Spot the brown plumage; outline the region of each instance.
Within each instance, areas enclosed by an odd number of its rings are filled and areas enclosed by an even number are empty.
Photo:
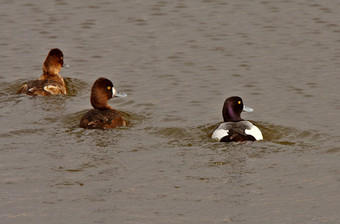
[[[91,104],[94,109],[89,110],[82,118],[80,122],[79,127],[83,128],[92,129],[106,129],[113,128],[121,126],[126,126],[126,122],[118,111],[114,109],[108,104],[108,100],[115,96],[116,91],[111,81],[105,78],[100,78],[95,81],[92,87],[91,94]]]
[[[44,96],[51,95],[63,94],[67,94],[65,82],[63,78],[59,74],[60,71],[64,64],[62,51],[56,48],[55,49],[51,49],[44,62],[43,67],[43,74],[36,80],[29,81],[20,88],[17,93],[19,94],[36,95],[40,95]]]

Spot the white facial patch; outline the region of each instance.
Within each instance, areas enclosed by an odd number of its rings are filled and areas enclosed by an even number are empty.
[[[113,86],[112,88],[112,96],[114,97],[117,91],[116,90]]]
[[[253,137],[257,140],[263,140],[263,137],[261,132],[258,127],[257,128],[254,124],[251,128],[252,129],[245,129],[245,133],[248,135],[254,136]]]
[[[224,129],[219,129],[219,128],[215,130],[212,135],[212,139],[215,139],[219,141],[224,137],[229,135],[229,131]]]

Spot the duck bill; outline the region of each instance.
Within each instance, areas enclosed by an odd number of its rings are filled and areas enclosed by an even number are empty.
[[[127,95],[127,94],[119,92],[117,92],[114,97],[126,97]]]
[[[120,92],[116,92],[114,95],[114,97],[126,97],[127,95],[127,94]]]
[[[253,112],[253,108],[248,107],[244,105],[243,110],[245,112]]]

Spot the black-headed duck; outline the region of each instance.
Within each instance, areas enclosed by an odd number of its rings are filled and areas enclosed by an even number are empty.
[[[246,121],[241,118],[241,112],[243,111],[250,112],[254,109],[247,107],[245,107],[241,98],[237,96],[233,96],[226,99],[223,107],[222,114],[224,119],[224,123],[220,124],[214,131],[212,135],[212,138],[217,140],[221,142],[242,141],[250,141],[263,140],[262,134],[258,127],[257,127],[250,122]]]

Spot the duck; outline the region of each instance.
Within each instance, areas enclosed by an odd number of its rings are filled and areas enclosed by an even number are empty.
[[[64,63],[64,56],[62,50],[55,48],[50,50],[43,64],[43,73],[37,80],[33,80],[28,82],[21,87],[17,92],[18,94],[37,95],[41,96],[56,95],[60,94],[62,95],[66,95],[67,91],[65,82],[62,76],[59,74],[62,67],[70,67]]]
[[[108,100],[114,97],[124,97],[128,96],[124,93],[119,93],[114,87],[113,83],[108,79],[103,77],[99,77],[94,83],[92,87],[91,92],[90,100],[91,104],[94,109],[89,110],[80,120],[79,127],[87,129],[110,129],[122,126],[126,126],[126,122],[122,116],[120,112],[114,109],[108,104]]]
[[[220,142],[229,142],[250,141],[254,141],[263,140],[263,135],[259,128],[250,122],[242,119],[241,114],[242,111],[248,112],[252,112],[253,110],[252,108],[244,106],[242,98],[238,96],[233,96],[226,99],[223,106],[222,113],[224,122],[217,127],[212,134],[211,138],[217,140]]]

